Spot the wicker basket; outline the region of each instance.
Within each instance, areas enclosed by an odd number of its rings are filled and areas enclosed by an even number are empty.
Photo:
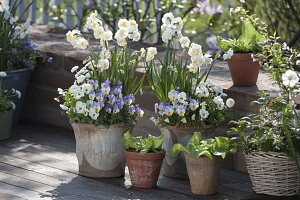
[[[290,196],[300,194],[300,173],[297,167],[296,162],[292,160],[284,154],[275,152],[257,152],[250,154],[244,154],[246,160],[247,166],[248,171],[253,185],[253,188],[256,193],[265,194],[276,196]]]

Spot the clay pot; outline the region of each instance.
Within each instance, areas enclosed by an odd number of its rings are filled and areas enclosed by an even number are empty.
[[[174,178],[184,179],[188,179],[188,175],[186,167],[185,159],[183,153],[181,153],[175,158],[171,153],[171,149],[175,143],[179,143],[186,146],[191,137],[194,135],[194,132],[201,132],[203,139],[215,137],[217,132],[218,134],[223,131],[216,131],[219,127],[210,125],[211,126],[206,126],[201,128],[193,127],[178,127],[174,126],[160,127],[159,128],[164,137],[163,150],[164,148],[166,152],[166,156],[164,160],[163,167],[163,175],[167,177]]]
[[[144,154],[142,153],[126,151],[125,149],[125,156],[127,160],[127,164],[129,171],[130,176],[132,185],[135,187],[142,188],[151,188],[156,186],[159,177],[160,171],[164,157],[165,157],[165,151],[156,153],[146,153]]]
[[[108,128],[104,126],[97,126],[89,124],[71,123],[74,130],[76,142],[76,153],[79,165],[79,174],[83,176],[95,178],[108,177],[120,177],[124,176],[126,163],[125,162],[123,141],[123,137],[124,133],[132,129],[132,125],[112,125]]]
[[[256,85],[260,66],[258,61],[253,62],[253,58],[251,58],[251,54],[249,53],[239,54],[237,53],[232,56],[228,61],[228,63],[233,83],[234,86],[251,86]]]
[[[218,180],[218,176],[220,168],[221,158],[219,157],[214,156],[212,160],[205,156],[203,156],[198,158],[186,153],[184,153],[185,156],[187,169],[190,181],[192,193],[200,195],[208,195],[213,194],[217,192]]]

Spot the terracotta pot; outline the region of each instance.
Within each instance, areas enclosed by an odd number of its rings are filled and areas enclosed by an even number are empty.
[[[185,160],[183,153],[181,153],[176,157],[175,157],[171,154],[171,150],[173,146],[175,143],[179,143],[185,146],[196,131],[200,132],[204,138],[214,137],[215,132],[219,133],[215,130],[219,127],[213,126],[207,126],[200,129],[196,127],[183,127],[169,126],[167,127],[161,127],[159,128],[164,137],[163,150],[164,148],[166,152],[166,156],[163,165],[163,174],[168,177],[175,178],[188,179],[188,175],[186,167]]]
[[[71,123],[74,130],[76,142],[76,153],[79,165],[79,174],[83,176],[91,177],[95,178],[108,177],[120,177],[124,176],[125,168],[125,162],[123,140],[123,136],[125,132],[129,131],[132,127],[132,125],[113,125],[108,128],[101,126],[97,126],[89,124]]]
[[[260,66],[258,61],[253,62],[253,58],[251,58],[251,54],[249,53],[246,53],[242,54],[234,54],[228,61],[228,63],[233,83],[233,85],[238,86],[251,86],[256,85]]]
[[[217,192],[218,180],[218,176],[220,168],[221,158],[219,157],[214,156],[212,160],[205,156],[200,157],[198,158],[186,153],[184,153],[186,161],[186,164],[190,181],[192,193],[200,195],[208,195],[213,194]]]
[[[127,160],[127,163],[131,180],[132,184],[134,187],[143,188],[151,188],[156,186],[159,177],[160,171],[164,157],[165,157],[165,151],[156,153],[144,153],[146,154],[141,153],[126,151],[125,149],[125,156]]]

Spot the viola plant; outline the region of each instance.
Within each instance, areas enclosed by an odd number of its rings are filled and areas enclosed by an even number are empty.
[[[15,97],[21,98],[21,94],[20,91],[14,89],[8,90],[6,90],[2,89],[1,84],[2,86],[2,78],[6,77],[6,73],[2,71],[1,73],[0,71],[0,113],[10,111],[15,109],[15,104],[11,101],[8,99]]]
[[[178,143],[173,145],[172,150],[172,154],[173,156],[177,156],[180,152],[184,152],[191,155],[195,157],[198,157],[205,156],[211,159],[215,156],[220,156],[224,159],[225,158],[227,153],[235,153],[237,149],[237,144],[234,140],[227,137],[223,137],[221,136],[213,138],[211,138],[203,140],[200,133],[196,131],[185,147],[181,144]]]
[[[15,1],[3,0],[0,3],[0,34],[1,38],[0,43],[0,70],[3,71],[13,70],[25,68],[29,68],[34,66],[36,62],[36,57],[40,55],[36,50],[37,46],[29,39],[28,34],[31,28],[29,20],[25,24],[18,23],[14,17],[18,6],[20,2],[19,0]]]
[[[129,53],[127,45],[129,39],[135,41],[139,40],[140,34],[138,30],[138,25],[134,20],[120,19],[118,25],[119,29],[114,35],[110,30],[106,30],[96,11],[87,18],[85,26],[92,31],[93,35],[96,40],[100,40],[100,52],[95,52],[83,35],[77,30],[67,32],[67,39],[75,48],[82,49],[88,49],[90,53],[89,57],[84,62],[84,66],[80,70],[78,66],[74,66],[71,70],[75,75],[76,80],[72,86],[66,90],[59,89],[59,93],[65,102],[60,106],[65,110],[71,121],[76,122],[100,125],[110,125],[122,123],[132,123],[136,121],[137,117],[142,117],[144,112],[139,106],[134,104],[135,99],[135,95],[141,89],[145,75],[139,80],[136,76],[136,70],[142,61],[145,65],[151,63],[153,59],[148,59],[156,53],[156,48],[150,48],[146,50],[142,49],[138,52]],[[113,48],[109,50],[109,41],[118,44]],[[113,36],[117,40],[113,41]]]
[[[138,136],[136,137],[132,136],[129,132],[126,132],[123,139],[125,148],[126,150],[131,151],[143,153],[159,152],[163,152],[162,145],[165,136],[161,135],[157,137],[150,135],[147,137]]]
[[[222,97],[226,96],[221,87],[215,85],[207,79],[214,62],[211,55],[202,51],[201,45],[191,42],[189,38],[182,35],[182,31],[183,23],[181,17],[176,17],[171,13],[166,13],[162,19],[162,39],[167,47],[163,60],[161,60],[158,67],[156,64],[148,65],[147,72],[149,83],[151,87],[160,101],[155,107],[156,117],[151,118],[156,124],[177,126],[186,125],[193,125],[200,126],[208,124],[220,123],[225,120],[226,108],[234,105],[234,99],[228,100],[228,106],[225,105]],[[209,66],[207,71],[201,72],[200,70],[203,65]],[[176,47],[181,46],[180,52]],[[219,55],[217,54],[215,60]]]

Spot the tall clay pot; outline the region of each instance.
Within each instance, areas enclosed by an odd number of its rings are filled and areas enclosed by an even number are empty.
[[[120,177],[124,176],[125,166],[124,150],[123,141],[123,134],[133,128],[131,125],[111,125],[108,129],[104,126],[97,126],[89,124],[71,123],[74,130],[76,141],[76,153],[79,165],[79,174],[83,176],[95,178],[108,177]]]
[[[184,153],[185,156],[187,169],[190,181],[192,193],[200,195],[208,195],[213,194],[217,192],[218,180],[218,176],[220,169],[221,158],[219,157],[214,156],[212,160],[205,156],[200,157],[198,158],[191,155],[187,153]]]
[[[196,127],[184,127],[168,126],[166,127],[161,127],[159,128],[161,132],[164,136],[164,141],[163,145],[162,145],[166,152],[166,156],[163,165],[163,174],[168,177],[175,178],[188,179],[188,175],[186,167],[184,155],[181,153],[176,157],[174,157],[171,153],[172,146],[176,143],[179,143],[185,146],[188,142],[191,137],[193,136],[194,132],[200,132],[202,135],[203,139],[213,137],[216,132],[217,127],[215,126],[207,126],[200,129]]]
[[[3,80],[2,85],[3,89],[5,89],[9,90],[13,88],[20,91],[21,93],[21,97],[20,99],[16,97],[11,98],[10,100],[13,101],[16,106],[16,107],[13,113],[13,124],[18,124],[20,120],[23,104],[26,94],[28,84],[32,70],[32,68],[26,68],[22,69],[9,71],[6,71],[7,76],[1,79]]]
[[[11,129],[13,114],[13,110],[11,110],[4,112],[0,112],[0,140],[3,140],[8,139],[11,135]]]
[[[233,83],[233,85],[238,86],[251,86],[256,85],[258,77],[259,71],[260,66],[258,61],[253,62],[253,58],[252,58],[250,53],[244,53],[238,54],[240,53],[235,53],[228,61],[228,63]]]
[[[151,188],[156,186],[159,176],[163,160],[165,156],[165,151],[161,152],[153,153],[144,153],[132,152],[125,150],[125,156],[126,158],[132,185],[135,187],[142,188]]]

